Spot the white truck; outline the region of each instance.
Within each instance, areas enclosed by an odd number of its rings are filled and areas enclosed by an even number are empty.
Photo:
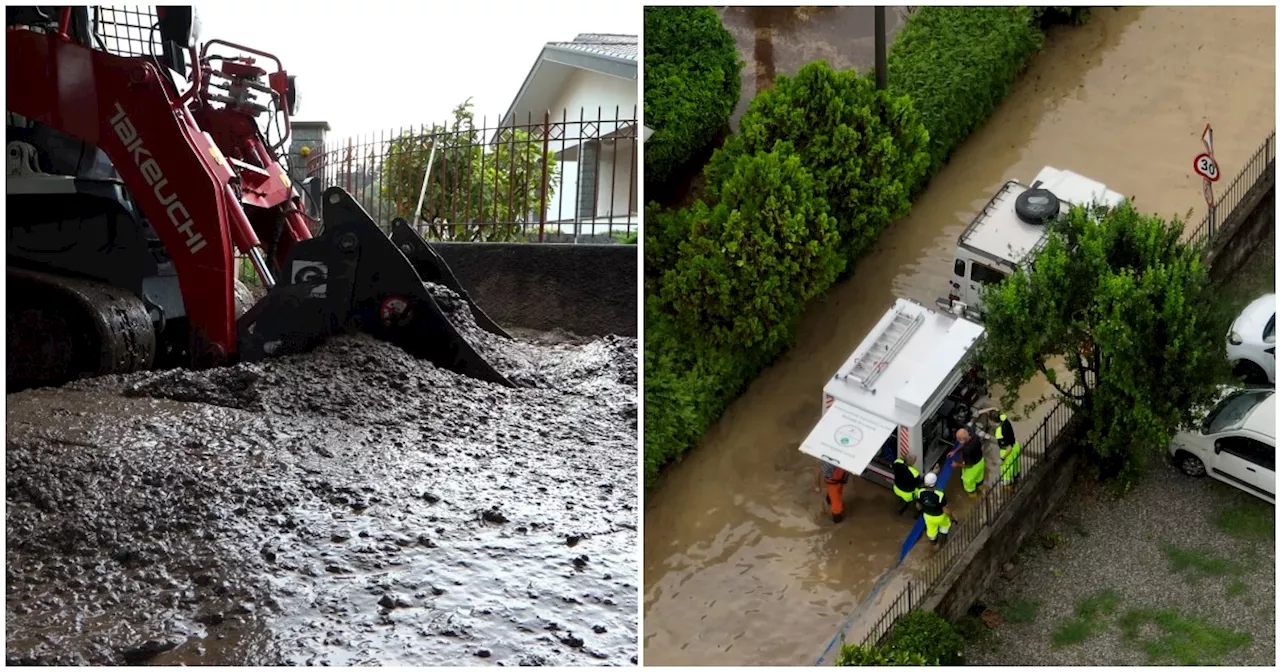
[[[1015,181],[1006,182],[959,236],[948,297],[937,299],[937,307],[978,320],[982,314],[981,291],[984,286],[996,284],[1014,272],[1047,238],[1045,224],[1060,213],[1066,213],[1072,205],[1102,204],[1111,207],[1117,207],[1126,198],[1101,183],[1068,170],[1044,167],[1029,187]]]
[[[913,300],[898,299],[823,388],[822,418],[800,445],[801,452],[890,487],[893,482],[892,463],[898,455],[916,455],[916,466],[923,473],[932,468],[952,446],[956,428],[971,426],[975,408],[987,397],[985,382],[978,378],[969,355],[985,331],[978,323],[931,309]]]

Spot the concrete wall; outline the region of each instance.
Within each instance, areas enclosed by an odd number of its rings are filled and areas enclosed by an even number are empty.
[[[985,591],[1028,536],[1037,530],[1066,494],[1079,461],[1078,452],[1070,449],[1081,427],[1073,419],[1048,450],[1046,460],[1029,473],[1016,494],[993,523],[981,532],[934,587],[920,608],[933,611],[951,620],[959,619]],[[1206,255],[1212,278],[1221,279],[1234,274],[1249,257],[1266,231],[1275,226],[1275,193],[1274,170],[1272,166],[1268,179],[1263,180],[1246,194],[1230,217],[1224,221]]]
[[[562,329],[582,336],[614,334],[634,337],[638,336],[637,297],[638,245],[584,245],[512,243],[469,243],[433,242],[433,246],[445,260],[468,292],[487,314],[502,325],[541,330]]]

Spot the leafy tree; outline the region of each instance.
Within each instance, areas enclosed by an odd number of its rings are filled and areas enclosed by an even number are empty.
[[[837,72],[820,60],[802,67],[795,76],[778,76],[772,89],[757,95],[740,121],[739,132],[717,150],[706,170],[708,195],[716,199],[742,156],[770,150],[779,140],[791,143],[818,185],[819,193],[827,200],[842,242],[841,253],[850,258],[865,249],[888,224],[910,211],[909,193],[928,167],[927,134],[906,97],[876,88],[873,81],[850,70]]]
[[[1228,377],[1223,336],[1227,326],[1215,308],[1200,250],[1179,241],[1184,225],[1141,214],[1127,203],[1113,210],[1076,208],[1051,226],[1047,243],[1030,265],[984,293],[987,332],[982,358],[989,380],[1004,387],[1004,403],[1011,408],[1022,385],[1040,372],[1088,424],[1087,445],[1104,477],[1114,477],[1121,488],[1127,490],[1141,473],[1147,451],[1167,446],[1178,427],[1195,420],[1193,408],[1211,402],[1217,384]],[[1064,373],[1083,386],[1073,390]],[[1061,357],[1063,371],[1050,361]]]
[[[494,142],[483,136],[484,130],[476,128],[470,99],[454,108],[454,120],[448,129],[441,125],[433,125],[429,130],[407,133],[391,142],[382,167],[381,188],[384,198],[392,204],[396,213],[407,218],[413,218],[433,144],[435,152],[432,174],[422,213],[423,219],[432,223],[428,233],[438,238],[494,241],[520,238],[526,223],[536,222],[542,207],[541,187],[544,171],[548,181],[546,199],[550,202],[558,186],[554,155],[543,152],[542,143],[525,130],[514,128],[502,129]]]
[[[690,228],[687,239],[680,243],[673,266],[661,276],[660,294],[686,332],[715,345],[773,348],[781,343],[789,329],[778,327],[792,322],[810,300],[825,291],[844,268],[845,259],[837,252],[839,236],[814,179],[790,144],[779,141],[770,151],[737,157],[732,171],[720,186],[721,201],[712,207],[699,200],[687,215]]]
[[[742,66],[733,37],[724,27],[716,10],[711,7],[669,7],[644,8],[645,65],[644,76],[644,124],[655,131],[645,144],[644,152],[646,184],[662,184],[714,140],[727,123],[738,101],[741,87],[740,73]]]

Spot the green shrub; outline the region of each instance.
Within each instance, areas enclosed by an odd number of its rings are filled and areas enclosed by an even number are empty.
[[[889,634],[887,649],[915,654],[944,666],[954,666],[963,664],[963,655],[964,641],[952,624],[932,611],[912,610],[896,619]]]
[[[915,666],[938,665],[937,661],[930,661],[918,654],[904,652],[886,648],[854,645],[843,645],[835,666]]]
[[[655,203],[650,203],[645,209],[643,223],[645,242],[643,250],[645,277],[659,277],[665,270],[674,267],[681,242],[687,240],[692,227],[693,208],[683,208],[671,210],[663,209]]]
[[[654,131],[644,146],[645,184],[661,184],[713,141],[727,122],[739,98],[741,62],[738,57],[735,41],[722,24],[716,10],[710,7],[645,7],[644,14],[645,67],[644,74],[644,124]]]
[[[1016,77],[1043,44],[1043,33],[1039,27],[1036,12],[1026,7],[995,7],[923,6],[911,15],[896,35],[887,58],[889,88],[909,97],[929,133],[929,151],[932,157],[931,176],[960,144],[989,117],[1008,92]]]
[[[857,256],[888,224],[909,212],[911,191],[928,169],[928,136],[906,97],[877,89],[873,81],[850,70],[837,72],[820,60],[802,67],[795,76],[778,75],[772,88],[755,97],[739,123],[739,132],[716,151],[706,170],[707,193],[712,199],[723,198],[722,190],[742,156],[770,150],[779,141],[791,142],[828,202],[842,242],[841,253],[848,257]]]
[[[680,335],[672,324],[668,315],[659,309],[657,296],[648,296],[645,304],[644,383],[645,418],[644,444],[645,488],[654,483],[661,467],[677,458],[690,447],[698,443],[707,429],[758,372],[776,353],[730,346],[715,348]]]
[[[845,259],[836,252],[838,240],[833,219],[826,214],[827,202],[818,195],[816,183],[790,144],[779,141],[772,151],[740,156],[720,188],[721,201],[712,208],[699,200],[691,210],[691,230],[680,246],[673,265],[660,278],[661,297],[686,335],[705,338],[710,345],[773,349],[783,338],[784,326],[795,320],[810,300],[824,292],[844,268]]]

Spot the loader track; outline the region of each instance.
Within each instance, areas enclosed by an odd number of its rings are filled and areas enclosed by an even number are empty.
[[[129,373],[149,368],[156,356],[156,337],[149,314],[139,298],[128,291],[98,282],[10,267],[7,271],[8,286],[6,316],[7,356],[6,382],[9,391],[48,385],[56,385],[80,378],[100,375]]]

